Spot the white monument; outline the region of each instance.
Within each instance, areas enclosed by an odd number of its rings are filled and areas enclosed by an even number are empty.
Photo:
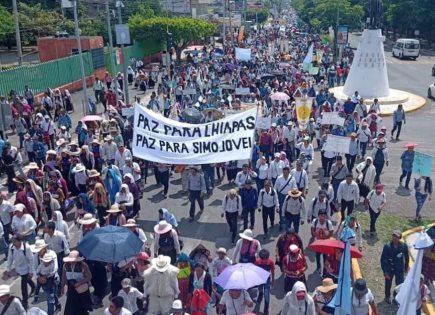
[[[355,91],[358,91],[361,96],[368,99],[385,97],[389,97],[390,91],[388,77],[383,45],[384,37],[383,37],[380,29],[364,29],[359,45],[353,60],[348,77],[344,86],[343,93],[347,95],[353,95]]]

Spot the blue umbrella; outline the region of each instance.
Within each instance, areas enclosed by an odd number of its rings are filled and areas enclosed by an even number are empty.
[[[143,245],[143,243],[135,234],[125,227],[118,227],[110,225],[100,228],[96,228],[85,235],[76,249],[85,257],[90,260],[111,263],[117,263],[137,255],[140,251]]]

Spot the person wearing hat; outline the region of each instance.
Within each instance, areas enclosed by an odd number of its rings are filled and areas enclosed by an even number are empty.
[[[386,205],[386,197],[385,192],[383,192],[383,184],[376,184],[375,189],[370,191],[365,200],[365,208],[369,210],[370,218],[370,236],[374,236],[376,233],[376,222],[380,214],[384,209]]]
[[[283,315],[316,315],[314,299],[308,294],[305,284],[301,281],[297,281],[294,285],[292,289],[285,295],[283,307],[281,313]]]
[[[367,122],[362,122],[361,127],[362,128],[358,129],[356,137],[358,141],[359,144],[360,156],[363,160],[364,158],[366,153],[367,145],[369,142],[371,136],[370,131],[367,127],[368,126]]]
[[[284,290],[286,293],[289,292],[297,281],[301,281],[306,284],[305,271],[307,270],[307,266],[306,259],[304,254],[296,244],[291,244],[288,249],[288,254],[283,257],[282,262],[282,269],[284,276]]]
[[[61,288],[61,295],[64,295],[65,291],[65,286],[67,286],[67,294],[64,313],[66,315],[89,315],[89,312],[92,311],[89,288],[89,284],[92,278],[92,275],[86,262],[84,262],[84,258],[80,256],[79,252],[73,249],[67,257],[64,257],[64,264],[60,288]]]
[[[144,278],[145,282],[144,289],[145,294],[149,297],[148,314],[155,315],[159,314],[168,315],[170,311],[173,302],[179,294],[177,275],[179,271],[178,268],[171,265],[171,258],[163,255],[158,255],[157,257],[152,259],[152,267],[148,269],[144,272]]]
[[[170,310],[170,315],[189,315],[189,314],[185,312],[184,307],[183,309],[182,301],[177,299],[176,301],[175,299]]]
[[[195,205],[197,201],[200,209],[201,214],[204,210],[204,196],[207,191],[204,175],[199,168],[195,166],[191,168],[191,172],[187,179],[187,184],[189,195],[190,206],[189,215],[189,220],[191,223],[194,219],[195,213]]]
[[[299,231],[299,225],[304,223],[304,219],[306,215],[305,204],[305,199],[302,194],[297,188],[293,188],[293,189],[289,191],[287,196],[284,201],[282,206],[281,215],[285,219],[286,228],[291,228],[292,224],[297,234]]]
[[[315,308],[317,313],[323,315],[334,314],[335,308],[328,305],[333,299],[337,287],[337,283],[336,285],[331,278],[324,278],[322,281],[322,285],[317,287],[316,288],[313,294],[313,299],[315,304]]]
[[[57,263],[59,270],[63,270],[63,258],[70,253],[70,246],[68,242],[64,233],[56,229],[56,223],[50,220],[46,225],[44,229],[44,239],[49,249],[53,251],[56,255],[57,259]]]
[[[249,229],[245,229],[242,233],[239,233],[240,238],[237,242],[233,254],[233,262],[248,263],[255,263],[258,255],[261,249],[261,245],[259,241],[254,238],[253,230]]]
[[[118,147],[122,145],[123,147],[124,145],[124,141],[122,135],[119,131],[119,127],[110,127],[109,129],[111,137],[112,137],[113,141],[117,146]]]
[[[378,139],[377,141],[377,145],[372,151],[373,164],[376,170],[375,183],[379,183],[381,182],[380,177],[385,164],[387,167],[389,164],[389,154],[388,150],[385,146],[385,139]]]
[[[115,204],[110,207],[110,209],[106,211],[109,215],[106,217],[106,221],[105,225],[122,226],[127,223],[126,222],[126,218],[124,214],[123,215],[123,210],[117,205],[119,204]]]
[[[144,250],[146,249],[148,245],[147,242],[147,238],[145,233],[142,228],[139,227],[135,219],[128,219],[126,224],[123,225],[123,227],[125,227],[132,231],[144,244],[142,250]]]
[[[226,195],[223,200],[221,217],[225,217],[230,230],[232,242],[234,243],[236,238],[237,232],[237,223],[238,217],[242,215],[242,206],[241,197],[237,193],[236,189],[231,189]]]
[[[58,271],[58,266],[56,260],[56,254],[52,251],[47,250],[42,257],[40,252],[35,255],[35,259],[39,260],[39,263],[34,273],[37,279],[37,287],[35,291],[35,295],[34,300],[32,304],[36,304],[38,300],[39,287],[42,287],[44,291],[47,295],[47,311],[48,315],[53,315],[56,313],[60,312],[61,305],[58,299],[57,292],[57,284],[59,280]]]
[[[160,255],[164,255],[170,257],[171,261],[171,264],[175,264],[177,258],[180,254],[181,249],[180,248],[180,244],[178,234],[175,229],[173,229],[172,225],[167,222],[163,220],[157,223],[154,227],[155,236],[154,245],[154,250],[155,256]]]
[[[5,315],[26,315],[26,310],[23,306],[20,299],[12,295],[11,296],[10,285],[5,284],[1,284],[3,285],[0,285],[0,314]]]
[[[289,151],[290,155],[288,156],[289,160],[293,161],[295,158],[295,145],[298,133],[298,129],[294,124],[292,121],[289,121],[286,128],[283,133],[282,138],[286,140],[287,142],[287,146],[289,147]]]
[[[402,173],[399,179],[399,183],[401,187],[402,186],[402,182],[405,177],[406,177],[405,184],[405,189],[409,190],[409,185],[411,178],[413,165],[415,154],[414,150],[414,146],[410,145],[406,145],[405,144],[406,150],[402,152],[400,159],[401,159],[401,165]]]
[[[115,157],[117,150],[118,152],[117,146],[115,142],[113,142],[113,139],[111,135],[107,135],[104,139],[104,143],[101,148],[101,156],[104,162],[107,163],[110,161],[113,165],[115,162]]]
[[[27,243],[23,237],[17,235],[12,238],[12,243],[9,247],[8,254],[6,270],[4,274],[8,279],[12,275],[11,271],[15,268],[15,272],[21,277],[21,289],[23,306],[27,309],[29,293],[27,285],[30,285],[31,289],[30,295],[32,295],[35,289],[35,285],[32,280],[33,274],[33,254],[31,250],[31,246]]]
[[[14,206],[14,216],[12,217],[11,228],[14,235],[20,235],[24,237],[29,244],[34,244],[36,235],[36,230],[37,226],[36,222],[33,218],[28,212],[24,204],[19,203]]]
[[[131,314],[135,315],[139,315],[139,310],[137,301],[140,300],[144,300],[145,296],[136,288],[132,286],[132,280],[129,278],[124,278],[121,282],[122,288],[119,292],[117,296],[122,298],[124,302],[124,309],[126,309],[131,312]]]
[[[227,267],[233,264],[232,263],[231,259],[227,256],[227,251],[225,248],[221,247],[219,248],[218,248],[216,252],[217,256],[212,261],[211,266],[211,270],[213,278],[215,278],[220,275],[221,272]]]
[[[391,290],[393,278],[395,278],[396,286],[404,282],[404,273],[408,270],[409,262],[409,255],[408,248],[407,244],[401,241],[402,233],[398,230],[392,231],[392,239],[389,243],[385,244],[382,252],[380,261],[382,270],[384,274],[385,282],[385,302],[389,304],[391,303]]]
[[[352,315],[362,315],[369,314],[369,307],[371,310],[372,314],[379,314],[378,311],[374,296],[370,289],[367,288],[366,280],[359,278],[354,283],[351,289],[351,303]]]
[[[267,177],[272,180],[272,183],[275,184],[278,178],[283,175],[283,171],[286,166],[284,161],[280,159],[281,155],[281,154],[277,152],[277,153],[274,154],[274,160],[270,162],[270,164],[268,168],[268,175]]]

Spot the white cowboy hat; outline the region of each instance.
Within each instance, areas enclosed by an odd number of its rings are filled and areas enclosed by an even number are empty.
[[[78,223],[84,225],[89,225],[94,223],[97,222],[97,219],[93,217],[94,216],[90,213],[86,213],[82,218],[78,220]]]
[[[154,232],[157,234],[164,234],[172,230],[172,225],[166,221],[164,219],[154,226]]]
[[[46,263],[53,261],[55,258],[53,254],[53,253],[48,252],[46,253],[45,253],[43,257],[40,259],[44,262],[48,262]]]
[[[153,258],[151,262],[154,267],[157,271],[162,272],[166,271],[170,266],[171,258],[167,256],[161,255],[160,254],[157,258]]]
[[[121,209],[118,209],[120,208],[116,205],[112,205],[109,210],[105,211],[108,213],[116,213],[124,211]]]
[[[184,311],[182,303],[182,301],[177,299],[173,301],[172,306],[170,311],[173,312],[180,312]]]
[[[14,206],[14,213],[15,211],[22,212],[23,212],[25,208],[25,205],[20,203],[19,203],[15,205]]]
[[[39,169],[38,165],[36,164],[38,163],[32,162],[28,164],[28,169]]]
[[[254,238],[253,233],[251,229],[247,229],[242,232],[244,233],[239,233],[240,238],[250,241],[252,241]]]
[[[73,171],[77,173],[78,172],[84,171],[85,170],[85,166],[82,164],[81,163],[77,164],[74,168]]]
[[[54,150],[48,150],[46,153],[46,155],[57,155],[57,152]]]
[[[37,239],[34,245],[30,245],[30,248],[33,253],[36,253],[45,248],[48,246],[44,240],[45,239]]]
[[[135,220],[136,219],[128,219],[126,224],[122,225],[124,227],[136,227],[138,226]]]
[[[84,258],[82,257],[80,257],[80,253],[78,251],[74,250],[70,252],[68,256],[63,258],[63,260],[65,263],[74,262],[79,262],[84,260]]]
[[[112,136],[111,135],[107,135],[104,139],[104,141],[108,141],[113,140]]]
[[[56,143],[57,146],[60,146],[66,142],[64,138],[60,138]]]
[[[10,285],[0,285],[0,297],[7,295],[9,295],[11,293],[10,290]]]
[[[219,253],[217,254],[221,253],[226,255],[227,254],[227,250],[225,248],[221,247],[217,249],[216,253]]]

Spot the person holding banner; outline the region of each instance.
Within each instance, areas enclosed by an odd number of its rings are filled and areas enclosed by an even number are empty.
[[[199,167],[192,167],[190,176],[188,178],[188,186],[190,206],[189,216],[189,220],[191,223],[194,219],[195,213],[195,202],[198,202],[200,209],[201,214],[204,210],[204,196],[207,191],[204,176],[203,174],[199,172]]]

